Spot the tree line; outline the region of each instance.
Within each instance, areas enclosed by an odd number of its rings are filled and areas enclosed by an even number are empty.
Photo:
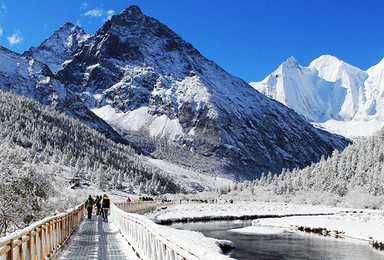
[[[292,170],[285,169],[279,174],[263,173],[261,177],[253,181],[247,181],[216,191],[220,195],[224,195],[230,197],[239,197],[246,199],[265,201],[288,202],[364,208],[384,209],[384,128],[374,135],[358,141],[350,145],[342,151],[335,150],[331,156],[327,158],[323,156],[320,161],[302,169],[297,168]]]

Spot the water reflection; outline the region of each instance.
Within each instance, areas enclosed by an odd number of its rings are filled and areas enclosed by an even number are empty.
[[[345,240],[328,238],[315,235],[290,233],[270,234],[254,235],[256,234],[246,234],[234,232],[229,232],[228,230],[252,225],[250,221],[213,221],[215,222],[193,223],[176,223],[171,226],[176,228],[199,231],[207,236],[227,240],[234,242],[236,249],[231,257],[241,260],[245,259],[249,260],[254,259],[349,259],[384,259],[384,257],[371,249],[367,242],[363,243],[353,243]]]

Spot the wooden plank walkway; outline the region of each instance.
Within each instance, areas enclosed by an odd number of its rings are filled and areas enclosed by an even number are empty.
[[[111,259],[115,260],[134,259],[138,259],[135,253],[114,223],[112,217],[109,215],[109,223],[103,222],[100,215],[92,215],[92,220],[85,219],[79,228],[71,237],[58,256],[57,259],[61,260],[70,259],[82,260],[91,259]]]

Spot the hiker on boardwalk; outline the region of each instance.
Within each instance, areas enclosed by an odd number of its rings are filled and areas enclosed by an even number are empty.
[[[106,194],[105,193],[101,201],[102,215],[103,221],[108,222],[108,215],[110,207],[111,202],[110,201],[110,200]]]
[[[96,215],[101,215],[101,205],[100,203],[102,198],[101,195],[99,197],[97,194],[95,202],[96,206]]]
[[[93,209],[94,201],[94,200],[90,194],[89,196],[85,203],[85,206],[88,212],[88,219],[91,219]]]

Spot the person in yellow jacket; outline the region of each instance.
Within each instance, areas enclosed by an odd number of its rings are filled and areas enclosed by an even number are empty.
[[[110,201],[110,200],[106,194],[104,194],[102,199],[101,202],[102,215],[103,221],[108,222],[108,215],[110,207],[111,202]]]

